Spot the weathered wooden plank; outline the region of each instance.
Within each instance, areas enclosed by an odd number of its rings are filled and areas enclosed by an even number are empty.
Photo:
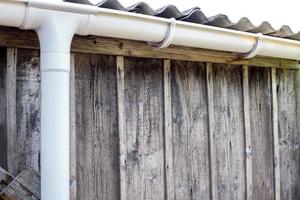
[[[207,103],[206,72],[206,67],[204,63],[173,61],[171,70],[172,109],[172,137],[167,139],[171,140],[173,148],[173,165],[174,187],[173,191],[175,196],[173,199],[179,200],[184,199],[210,199],[210,182],[209,159],[209,147]]]
[[[274,199],[275,189],[274,191],[273,150],[272,123],[272,111],[271,88],[270,69],[266,68],[254,68],[252,66],[249,70],[249,87],[250,107],[250,111],[251,133],[252,134],[251,141],[252,145],[253,177],[253,199]]]
[[[213,78],[212,63],[206,63],[206,70],[207,94],[208,115],[208,123],[209,143],[209,154],[210,166],[209,164],[210,170],[210,185],[211,183],[210,190],[211,198],[212,200],[216,200],[218,199],[217,180],[217,164],[215,147],[214,120],[214,116],[213,87]]]
[[[40,176],[33,170],[29,168],[27,168],[21,173],[11,182],[9,184],[2,192],[0,195],[0,199],[7,200],[39,200],[40,198]]]
[[[7,57],[6,80],[6,115],[7,121],[6,125],[7,143],[7,169],[13,173],[12,169],[19,163],[15,163],[17,162],[17,158],[15,156],[18,150],[16,145],[15,144],[16,140],[18,137],[17,129],[16,125],[17,121],[16,110],[16,93],[17,91],[16,86],[17,72],[16,74],[17,62],[17,49],[15,48],[7,48]]]
[[[7,168],[7,118],[6,114],[7,106],[6,83],[7,69],[7,52],[6,48],[1,47],[3,48],[0,48],[0,94],[0,167]]]
[[[11,182],[14,180],[14,177],[5,170],[4,169],[0,167],[0,195],[2,192],[9,184]]]
[[[281,199],[280,190],[280,164],[279,145],[278,125],[278,112],[277,93],[277,81],[276,70],[275,68],[271,68],[271,77],[272,97],[272,120],[273,140],[273,151],[274,157],[273,155],[274,163],[274,181],[275,187],[274,185],[275,193],[275,200],[279,200]]]
[[[171,93],[171,61],[169,60],[164,60],[164,78],[163,76],[164,82],[164,89],[163,87],[164,93],[164,118],[165,140],[164,138],[165,146],[165,162],[166,192],[166,200],[174,200],[175,198],[174,174],[173,167],[174,169],[173,162],[173,145],[172,118]]]
[[[245,146],[244,135],[243,106],[242,69],[240,66],[231,65],[231,66],[217,64],[213,66],[213,97],[214,133],[214,146],[216,154],[217,174],[217,186],[219,199],[226,200],[236,200],[245,199],[246,190],[245,185],[245,155],[244,150]]]
[[[17,60],[17,67],[15,73],[13,68],[9,70],[14,74],[11,75],[16,77],[12,78],[8,87],[15,87],[13,82],[16,80],[16,95],[12,89],[11,91],[10,98],[16,98],[15,103],[13,99],[9,106],[8,114],[12,120],[14,120],[14,116],[16,116],[16,120],[9,123],[12,123],[9,130],[8,147],[8,171],[14,175],[18,174],[27,167],[30,167],[38,171],[39,169],[40,134],[40,80],[39,57],[39,52],[35,50],[18,49],[18,54],[17,58],[9,58],[11,59],[10,63],[14,65]]]
[[[70,200],[76,200],[76,120],[75,116],[76,110],[76,102],[75,97],[76,99],[75,92],[75,56],[73,52],[71,55],[71,59],[70,64],[71,62],[70,69]]]
[[[39,199],[41,198],[40,183],[40,176],[37,172],[30,168],[27,168],[21,172],[16,178],[14,181],[16,181],[21,185],[26,188],[29,192],[37,198]]]
[[[233,53],[193,48],[178,46],[172,46],[168,48],[154,48],[150,46],[145,42],[125,40],[123,39],[88,36],[78,36],[76,35],[73,40],[72,45],[72,51],[74,52],[103,54],[151,58],[192,61],[207,62],[255,66],[260,67],[295,68],[299,69],[299,61],[265,57],[257,57],[250,59],[244,59],[239,57]],[[26,31],[13,28],[0,27],[0,46],[39,49],[39,42],[36,34],[32,31]]]
[[[116,62],[115,57],[111,56],[84,54],[75,54],[76,96],[76,126],[77,180],[77,199],[81,200],[92,199],[120,199],[119,184],[119,159],[118,161],[119,150],[117,116],[117,109]]]
[[[299,92],[300,84],[300,71],[292,70],[277,70],[277,76],[278,106],[279,147],[280,159],[281,190],[281,199],[286,200],[293,200],[300,199],[300,130],[300,90]]]
[[[163,84],[163,64],[162,60],[148,59],[125,58],[125,65],[125,114],[126,121],[125,128],[126,132],[127,166],[126,176],[127,184],[127,199],[150,199],[163,200],[165,196],[164,158],[164,135]]]
[[[124,67],[124,57],[120,56],[118,56],[116,66],[117,64],[117,92],[118,98],[117,96],[118,102],[118,116],[119,138],[119,154],[120,176],[120,200],[125,200],[127,199],[126,188],[127,183],[126,178],[126,170],[127,154],[126,143],[125,122],[125,110],[124,106],[125,98]]]
[[[243,99],[244,119],[245,139],[245,143],[246,163],[246,198],[247,200],[251,200],[253,199],[252,194],[252,189],[253,191],[252,184],[253,175],[252,172],[252,154],[251,133],[250,115],[249,100],[249,67],[247,66],[243,66]]]

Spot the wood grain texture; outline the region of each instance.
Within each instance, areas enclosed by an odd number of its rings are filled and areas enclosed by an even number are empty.
[[[281,194],[280,196],[281,191],[280,186],[281,179],[280,174],[280,161],[279,144],[278,125],[278,111],[277,82],[276,68],[271,68],[271,84],[272,92],[271,90],[272,96],[272,117],[273,145],[274,173],[274,184],[275,196],[275,200],[280,200],[281,198]]]
[[[244,133],[243,105],[242,70],[240,66],[221,65],[217,64],[213,66],[213,94],[214,116],[214,146],[216,154],[217,166],[217,186],[219,199],[226,200],[230,200],[237,199],[235,200],[245,199],[246,188],[245,187],[245,159],[244,146],[245,148]]]
[[[172,110],[172,138],[173,153],[174,191],[175,195],[174,199],[178,200],[185,199],[193,200],[198,199],[210,199],[209,163],[208,130],[207,100],[206,77],[206,68],[204,63],[185,62],[173,61],[171,70]]]
[[[40,176],[33,170],[29,168],[27,168],[24,170],[12,181],[9,184],[2,192],[2,194],[0,191],[0,199],[7,200],[39,200],[41,195],[40,192]]]
[[[206,63],[206,75],[207,91],[207,95],[208,115],[208,123],[209,143],[209,154],[210,182],[211,185],[210,188],[211,199],[214,200],[218,199],[217,180],[217,161],[215,147],[214,120],[214,108],[213,87],[213,64],[211,63]]]
[[[209,50],[203,49],[178,46],[171,46],[167,48],[156,48],[152,47],[145,42],[103,37],[87,36],[81,36],[75,35],[72,42],[72,52],[90,53],[97,54],[117,55],[137,57],[179,60],[204,62],[221,63],[262,67],[293,68],[300,68],[298,61],[275,58],[263,57],[257,57],[250,59],[244,59],[233,53],[227,52]],[[0,46],[39,49],[39,43],[38,38],[34,31],[27,31],[16,29],[17,28],[0,27]]]
[[[245,145],[246,165],[246,198],[247,200],[251,200],[253,199],[252,195],[253,191],[253,186],[252,182],[253,178],[252,167],[252,154],[251,133],[250,115],[249,90],[249,67],[247,66],[243,66],[243,103],[244,119],[245,139]]]
[[[11,171],[16,163],[17,159],[13,156],[18,151],[17,149],[17,145],[15,145],[15,142],[18,137],[17,133],[17,129],[16,125],[17,121],[16,110],[16,102],[17,98],[16,97],[17,93],[16,84],[17,75],[16,71],[17,67],[17,56],[18,56],[16,48],[7,48],[7,55],[6,78],[6,115],[7,121],[6,125],[7,143],[7,168],[10,172]]]
[[[126,122],[125,126],[126,134],[126,138],[127,160],[126,165],[127,169],[126,173],[127,187],[127,200],[151,199],[162,200],[165,198],[164,159],[164,126],[163,93],[163,64],[162,60],[148,59],[125,58],[125,63],[125,114]]]
[[[12,104],[9,108],[12,121],[15,114],[17,116],[13,125],[11,125],[16,127],[10,129],[8,146],[9,158],[8,171],[14,175],[18,175],[23,170],[28,167],[30,167],[39,172],[40,136],[40,77],[39,56],[39,52],[35,50],[18,49],[17,65],[16,72],[16,103],[14,109]]]
[[[280,163],[281,187],[281,199],[286,200],[295,200],[300,199],[300,119],[300,90],[299,92],[300,84],[300,72],[295,70],[277,70],[277,80],[278,112],[279,137]]]
[[[119,164],[118,157],[119,153],[118,142],[118,136],[116,87],[116,64],[115,57],[111,56],[107,56],[86,54],[75,54],[76,96],[76,132],[77,172],[77,200],[93,199],[110,200],[120,199],[119,186]]]
[[[75,57],[74,53],[71,54],[70,77],[70,200],[76,200],[76,172],[76,116],[75,114],[76,110],[75,81]]]
[[[9,184],[10,183],[14,180],[14,177],[4,169],[0,167],[0,195],[2,192]]]
[[[163,87],[164,93],[164,126],[165,136],[164,140],[165,154],[165,166],[166,188],[166,200],[174,200],[175,198],[174,173],[173,154],[173,141],[172,120],[172,105],[171,94],[172,96],[171,87],[171,61],[169,60],[164,60],[163,69],[164,67],[163,75],[164,73],[163,81],[164,79],[164,89]]]
[[[119,154],[120,176],[120,200],[126,200],[127,198],[126,187],[127,189],[126,172],[127,153],[126,144],[126,140],[125,125],[126,121],[125,116],[125,110],[124,106],[125,98],[125,93],[124,72],[124,57],[122,56],[118,56],[116,60],[117,70],[117,85],[118,113],[118,117],[119,139]]]
[[[275,190],[274,190],[273,149],[272,124],[272,111],[271,88],[271,74],[270,69],[266,68],[258,68],[250,67],[249,70],[249,86],[250,108],[250,118],[251,126],[252,142],[253,176],[253,199],[274,199]]]
[[[7,169],[7,117],[6,113],[7,109],[7,93],[6,95],[7,87],[6,81],[7,77],[7,52],[6,48],[1,47],[3,48],[0,48],[0,94],[0,167]]]

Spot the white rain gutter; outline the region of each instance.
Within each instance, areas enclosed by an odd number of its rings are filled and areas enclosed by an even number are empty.
[[[43,200],[69,200],[69,83],[70,61],[70,46],[74,34],[104,36],[134,40],[146,41],[155,46],[166,47],[170,44],[240,53],[249,58],[257,55],[300,60],[300,42],[296,41],[231,30],[209,26],[178,21],[131,13],[100,8],[93,6],[60,2],[60,0],[49,2],[42,2],[35,0],[0,0],[0,25],[35,30],[39,37],[41,49],[41,89],[42,93],[41,106],[41,183]]]

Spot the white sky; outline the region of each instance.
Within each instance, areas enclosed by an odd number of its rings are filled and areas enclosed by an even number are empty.
[[[244,0],[119,0],[122,5],[126,6],[132,5],[140,1],[144,1],[156,9],[164,6],[170,4],[176,5],[182,11],[190,8],[196,6],[200,7],[206,16],[210,16],[215,15],[221,13],[228,15],[232,21],[236,21],[242,17],[248,17],[255,25],[259,25],[263,21],[269,21],[275,29],[279,28],[283,25],[289,25],[295,33],[296,32],[300,31],[300,0]],[[102,0],[90,0],[91,2],[96,3]]]

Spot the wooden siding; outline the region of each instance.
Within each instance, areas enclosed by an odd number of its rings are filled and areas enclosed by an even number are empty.
[[[75,54],[75,78],[76,126],[76,153],[77,159],[76,163],[77,175],[77,199],[81,200],[92,199],[119,199],[119,189],[118,141],[117,107],[116,84],[116,69],[115,64],[116,60],[114,56],[109,56],[86,54]]]
[[[72,199],[134,200],[146,199],[150,200],[243,199],[256,199],[267,200],[272,199],[295,200],[300,198],[300,103],[300,74],[299,70],[267,68],[227,64],[129,57],[80,53],[74,53],[71,57],[71,122],[70,126]],[[15,176],[28,166],[39,172],[40,130],[40,87],[39,54],[37,50],[13,48],[0,48],[0,128],[0,164]]]

